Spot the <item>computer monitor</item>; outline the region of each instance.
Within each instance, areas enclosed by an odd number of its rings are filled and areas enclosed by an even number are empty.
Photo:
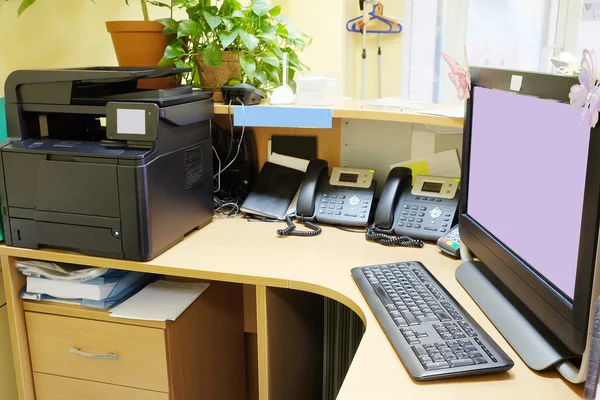
[[[457,271],[457,278],[529,366],[537,370],[560,364],[566,359],[581,360],[588,344],[588,330],[590,315],[597,291],[593,286],[596,274],[600,188],[600,128],[591,129],[583,109],[568,104],[570,87],[579,82],[573,77],[478,68],[472,68],[472,88],[465,119],[460,224],[461,244],[480,261],[464,263]],[[581,372],[570,362],[569,368],[561,366],[570,380],[582,381]]]

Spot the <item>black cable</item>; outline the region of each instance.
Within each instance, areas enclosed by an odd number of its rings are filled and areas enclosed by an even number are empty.
[[[392,236],[380,231],[376,226],[372,225],[367,230],[365,235],[367,240],[370,241],[376,242],[385,246],[413,247],[419,247],[419,248],[424,246],[424,242],[419,239],[414,239],[407,236]]]
[[[364,230],[356,230],[347,228],[340,226],[333,226],[338,229],[346,232],[353,233],[366,234],[366,231]]]
[[[292,217],[288,215],[285,220],[288,226],[286,228],[277,230],[277,235],[281,237],[291,236],[306,237],[312,237],[317,236],[323,231],[320,227],[313,223],[309,221],[302,221],[305,227],[311,230],[307,231],[297,231],[296,226],[292,221]]]

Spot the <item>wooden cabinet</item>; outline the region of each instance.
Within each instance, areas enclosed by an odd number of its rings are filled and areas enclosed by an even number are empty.
[[[153,400],[242,399],[246,398],[242,287],[235,284],[213,283],[175,322],[156,322],[119,319],[110,317],[107,312],[79,307],[35,302],[24,302],[25,316],[37,400],[79,399],[149,399]]]
[[[17,400],[17,394],[15,374],[9,330],[7,308],[6,304],[2,279],[2,275],[0,272],[0,399],[5,400]]]

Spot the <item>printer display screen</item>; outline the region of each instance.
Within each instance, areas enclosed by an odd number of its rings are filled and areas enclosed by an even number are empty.
[[[125,134],[146,135],[146,123],[145,110],[141,109],[117,109],[117,134]]]

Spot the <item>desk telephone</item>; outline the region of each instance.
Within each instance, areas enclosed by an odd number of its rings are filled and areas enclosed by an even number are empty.
[[[314,236],[322,231],[312,222],[320,222],[335,225],[355,226],[359,227],[368,225],[371,208],[373,203],[376,186],[374,178],[374,171],[361,169],[334,167],[331,175],[328,179],[328,163],[324,160],[317,159],[310,162],[307,168],[306,175],[299,192],[296,209],[296,218],[304,223],[312,231],[294,231],[295,226],[291,222],[291,217],[286,219],[288,223],[288,228],[277,231],[280,236],[294,235],[299,236]]]
[[[383,245],[421,246],[419,241],[411,241],[411,238],[432,241],[436,241],[448,231],[452,225],[456,215],[459,197],[459,183],[456,179],[443,177],[421,176],[416,176],[414,187],[409,186],[412,180],[412,173],[410,169],[402,167],[396,167],[390,171],[380,198],[378,206],[375,212],[374,222],[367,232],[367,239],[377,241]],[[395,233],[399,237],[390,237],[389,233]]]
[[[458,203],[459,183],[456,179],[442,177],[416,176],[414,188],[410,186],[412,179],[412,170],[402,167],[396,167],[390,171],[374,216],[374,223],[366,231],[367,239],[389,246],[402,246],[419,247],[423,246],[422,240],[436,241],[450,229],[455,218]],[[310,162],[298,195],[295,218],[302,222],[311,231],[296,231],[290,215],[286,219],[288,227],[277,231],[279,236],[317,236],[322,230],[314,222],[359,227],[368,225],[376,188],[373,170],[367,170],[335,167],[328,178],[328,161],[316,159]],[[389,236],[393,233],[399,236]]]

